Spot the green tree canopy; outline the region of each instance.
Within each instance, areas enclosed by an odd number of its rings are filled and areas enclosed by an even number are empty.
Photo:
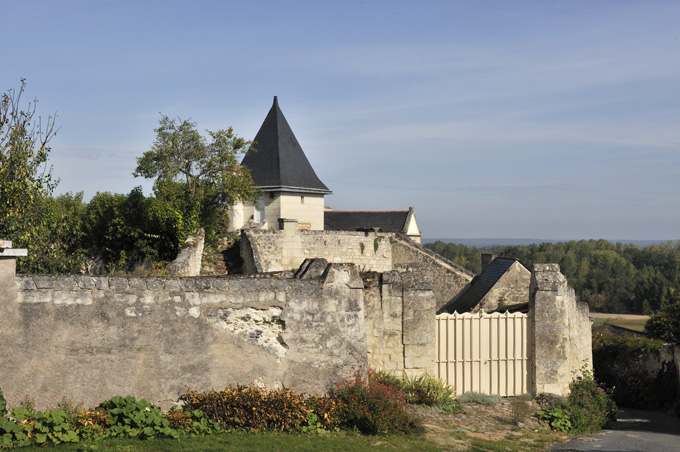
[[[231,127],[225,130],[207,131],[208,137],[202,136],[196,128],[196,123],[178,118],[170,118],[162,113],[159,127],[155,129],[156,139],[150,150],[137,159],[137,167],[133,176],[154,179],[154,194],[174,206],[184,217],[184,223],[204,227],[208,236],[222,230],[226,223],[225,208],[240,200],[255,201],[259,196],[259,190],[254,186],[248,169],[238,164],[238,157],[247,151],[251,143],[236,135]]]

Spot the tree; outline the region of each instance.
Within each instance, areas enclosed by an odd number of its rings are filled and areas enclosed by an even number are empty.
[[[652,315],[646,324],[645,328],[650,337],[657,338],[675,344],[680,345],[680,292],[674,288],[669,288],[662,304],[660,311]]]
[[[259,190],[254,186],[248,169],[238,164],[238,157],[246,152],[251,143],[234,134],[232,127],[214,132],[208,131],[209,141],[196,130],[196,123],[178,118],[170,118],[162,113],[159,127],[155,129],[156,139],[150,150],[137,159],[137,167],[133,176],[154,179],[154,194],[174,206],[184,216],[183,223],[205,228],[207,237],[221,231],[222,227],[226,226],[224,212],[226,207],[238,201],[256,201],[259,196]]]
[[[12,89],[3,94],[0,106],[0,238],[13,240],[17,246],[28,248],[30,254],[36,247],[37,231],[42,218],[41,200],[50,194],[58,183],[52,176],[52,168],[47,166],[47,158],[50,151],[48,143],[56,134],[54,123],[55,116],[49,116],[44,127],[41,116],[36,115],[37,99],[22,107],[22,98],[26,84],[22,77],[19,90]]]

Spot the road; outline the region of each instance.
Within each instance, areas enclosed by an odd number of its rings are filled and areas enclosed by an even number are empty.
[[[592,451],[603,452],[680,452],[680,418],[662,413],[650,411],[627,409],[621,409],[618,420],[612,428],[592,436],[572,440],[568,442],[553,444],[547,449],[551,451],[574,452],[588,452]]]

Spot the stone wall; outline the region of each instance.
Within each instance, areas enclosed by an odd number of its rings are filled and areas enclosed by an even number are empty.
[[[392,243],[395,234],[383,233],[340,231],[315,231],[301,230],[294,228],[282,230],[244,230],[241,237],[242,255],[245,263],[244,271],[248,273],[262,273],[297,269],[306,258],[323,258],[332,263],[349,262],[354,263],[360,270],[382,272],[392,270]]]
[[[145,398],[168,409],[188,387],[198,390],[218,389],[235,384],[261,383],[273,388],[284,385],[308,393],[324,392],[338,379],[367,364],[362,286],[358,272],[350,265],[330,264],[320,279],[298,280],[287,274],[241,277],[162,277],[14,276],[14,260],[0,260],[0,385],[9,399],[28,394],[42,402],[66,395],[91,405],[114,395],[132,395]]]
[[[574,290],[569,287],[557,264],[535,264],[531,282],[529,302],[529,314],[532,332],[532,369],[533,393],[550,393],[564,395],[569,393],[569,384],[583,367],[592,371],[592,338],[588,307],[586,303],[576,301]]]
[[[392,261],[395,269],[412,267],[416,263],[419,270],[429,272],[432,278],[432,286],[438,310],[452,299],[474,278],[475,274],[466,269],[419,245],[408,239],[401,236],[395,236],[392,242]]]
[[[436,354],[435,345],[435,328],[436,322],[435,301],[430,273],[425,272],[403,271],[391,271],[381,274],[374,273],[366,276],[364,294],[368,359],[369,366],[391,372],[399,376],[411,376],[425,374],[434,375]]]

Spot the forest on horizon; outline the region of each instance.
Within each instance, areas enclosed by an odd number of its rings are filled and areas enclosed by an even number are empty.
[[[517,259],[530,271],[535,263],[557,263],[579,299],[589,304],[591,311],[611,313],[651,314],[660,310],[663,305],[680,295],[680,241],[671,241],[641,247],[635,244],[614,243],[601,239],[522,245],[507,245],[488,247],[470,247],[462,244],[439,241],[423,245],[429,249],[477,274],[481,273],[481,254],[488,253],[499,256]]]

